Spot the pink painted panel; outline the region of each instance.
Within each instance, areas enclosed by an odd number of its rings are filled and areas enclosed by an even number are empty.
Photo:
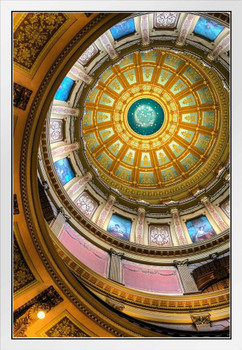
[[[122,273],[123,283],[128,287],[135,289],[151,292],[165,294],[182,294],[183,292],[178,273],[175,267],[165,267],[145,265],[126,261],[127,260],[122,260]]]
[[[78,234],[69,224],[65,223],[65,224],[60,234],[59,239],[62,244],[81,262],[94,271],[107,278],[108,267],[109,263],[109,255],[105,252],[98,248],[94,245]]]

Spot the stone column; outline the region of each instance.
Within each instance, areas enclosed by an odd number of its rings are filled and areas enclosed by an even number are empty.
[[[138,207],[138,215],[137,222],[135,230],[135,242],[139,244],[142,244],[143,242],[144,225],[145,219],[145,209],[140,207],[139,209]]]
[[[198,293],[199,291],[195,282],[192,275],[191,274],[188,267],[188,259],[181,261],[174,260],[174,263],[177,268],[183,287],[184,291],[184,294],[187,294]]]
[[[118,55],[113,46],[110,40],[106,34],[102,34],[99,39],[100,39],[100,41],[105,51],[107,52],[111,59],[115,59],[119,56]]]
[[[140,27],[142,39],[142,45],[147,46],[145,45],[149,45],[150,41],[149,32],[149,16],[147,13],[146,15],[142,15],[140,21]]]
[[[101,212],[97,221],[97,225],[101,227],[103,227],[106,220],[109,215],[114,204],[116,200],[116,198],[112,195],[110,195],[104,207]]]
[[[203,203],[207,210],[210,214],[215,222],[217,224],[221,231],[226,231],[224,230],[228,229],[228,226],[224,221],[220,215],[217,211],[216,209],[210,201],[208,197],[203,197],[201,200],[202,204]]]
[[[178,34],[178,38],[176,44],[176,45],[181,46],[183,46],[185,43],[186,39],[188,35],[191,31],[193,29],[194,23],[194,18],[198,16],[190,14],[189,14],[188,13],[184,20],[181,27],[179,32]]]
[[[121,260],[124,255],[123,253],[119,253],[115,251],[115,250],[111,248],[110,251],[110,262],[109,275],[109,279],[119,283],[122,283],[122,279],[121,268],[122,267]]]
[[[61,106],[53,105],[51,111],[52,114],[63,115],[77,117],[79,114],[79,109],[75,108],[65,107],[67,106]]]
[[[216,59],[221,53],[229,48],[230,42],[230,38],[229,33],[228,35],[224,37],[224,38],[220,40],[211,52],[207,55],[208,59],[212,61]]]
[[[67,191],[68,194],[73,201],[77,198],[77,197],[83,190],[85,186],[92,178],[92,174],[89,172],[88,172],[82,177],[77,177],[72,185]]]
[[[65,145],[52,149],[51,153],[52,153],[53,160],[56,161],[58,157],[58,159],[63,158],[72,152],[79,149],[80,148],[80,144],[77,142],[74,143]]]
[[[173,208],[175,209],[171,209],[171,212],[174,226],[175,230],[176,236],[178,240],[179,245],[184,245],[188,244],[183,229],[180,219],[179,212],[177,208]]]
[[[66,221],[67,217],[64,212],[62,208],[61,208],[58,210],[59,212],[54,222],[52,223],[51,228],[51,229],[56,236],[59,237],[59,236]]]

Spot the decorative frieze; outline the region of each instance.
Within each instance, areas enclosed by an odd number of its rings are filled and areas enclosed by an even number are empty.
[[[79,109],[75,108],[72,108],[64,106],[60,106],[54,105],[51,109],[51,113],[59,115],[73,116],[76,117],[79,115]]]
[[[183,245],[187,244],[187,242],[183,228],[181,223],[178,209],[174,208],[175,209],[171,209],[171,212],[174,226],[175,230],[176,236],[178,240],[179,245]]]
[[[135,239],[136,243],[141,244],[143,243],[144,224],[145,222],[145,209],[143,208],[138,208],[138,215],[136,227],[135,232]]]
[[[63,120],[61,119],[52,119],[50,120],[49,131],[50,143],[53,143],[62,141],[64,137],[63,129]]]
[[[20,290],[24,287],[35,281],[35,278],[25,259],[23,255],[16,239],[14,234],[14,271],[13,275],[14,281],[14,293],[18,292]]]
[[[95,43],[91,45],[90,45],[87,50],[85,50],[83,54],[82,54],[78,60],[78,64],[79,63],[84,66],[96,55],[99,51]]]
[[[154,27],[158,29],[161,28],[175,28],[177,24],[178,19],[180,14],[177,12],[158,12],[154,14]]]
[[[147,13],[146,15],[142,15],[140,21],[140,25],[142,40],[142,45],[149,45],[150,41],[149,34],[149,16]]]
[[[187,14],[187,15],[184,20],[181,27],[179,32],[178,37],[176,44],[180,46],[183,46],[189,33],[190,33],[193,27],[194,19],[196,16],[191,14]]]
[[[72,74],[79,79],[84,82],[88,85],[92,84],[93,78],[89,76],[83,71],[75,66],[73,66],[70,71],[71,75]]]
[[[106,34],[104,34],[99,37],[101,38],[99,38],[106,52],[107,52],[111,59],[115,59],[119,56],[118,55],[113,46],[112,45],[111,41],[110,40]]]
[[[105,222],[107,218],[111,212],[113,206],[116,200],[116,198],[112,195],[110,195],[100,214],[99,218],[97,222],[97,226],[98,225],[101,227],[103,227]]]
[[[73,201],[83,190],[85,186],[92,178],[92,174],[89,172],[88,172],[82,177],[77,177],[72,185],[67,191],[68,194]]]
[[[31,12],[23,15],[24,17],[14,32],[14,44],[13,57],[14,63],[21,67],[23,69],[29,71],[33,67],[35,63],[38,59],[40,55],[48,49],[51,43],[57,37],[61,27],[69,22],[69,18],[68,14],[53,12],[46,13],[40,12]]]
[[[52,156],[54,160],[58,157],[63,156],[63,158],[67,155],[74,151],[79,149],[80,147],[80,145],[77,141],[76,143],[65,145],[59,147],[52,150]]]
[[[171,237],[170,230],[168,225],[150,225],[149,228],[149,244],[152,246],[172,247],[172,242]]]
[[[88,193],[84,191],[74,202],[81,212],[90,219],[91,219],[94,213],[98,206],[98,204]]]
[[[71,337],[80,338],[85,337],[89,337],[89,335],[82,330],[66,316],[65,315],[62,319],[49,329],[45,332],[45,333],[47,337],[56,337],[54,338],[62,337],[66,337],[64,338]]]
[[[217,211],[213,205],[210,201],[208,197],[203,197],[201,200],[201,201],[204,205],[212,217],[216,224],[217,224],[221,231],[226,231],[224,230],[228,229],[228,225],[224,222],[222,218]]]
[[[188,259],[181,261],[174,260],[174,264],[175,264],[179,273],[181,281],[183,285],[184,290],[184,294],[188,294],[197,293],[199,292],[196,284],[189,270],[188,265]]]

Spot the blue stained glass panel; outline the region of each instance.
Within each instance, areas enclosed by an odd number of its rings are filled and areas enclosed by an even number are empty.
[[[200,17],[195,27],[194,32],[194,33],[202,36],[212,41],[214,41],[222,31],[225,28],[222,25],[212,20],[202,17]]]
[[[186,222],[187,229],[193,243],[208,239],[216,235],[216,233],[212,227],[206,216],[201,216],[196,218],[195,218]]]
[[[67,101],[71,90],[73,86],[74,82],[72,79],[66,76],[59,87],[56,93],[54,98],[57,100],[63,101]]]
[[[115,214],[113,214],[110,220],[108,225],[107,230],[109,232],[115,236],[126,240],[129,240],[131,231],[132,222],[131,220]]]
[[[131,34],[135,32],[135,28],[134,19],[128,19],[117,24],[110,28],[110,31],[115,41],[126,35]]]
[[[59,160],[54,163],[58,176],[62,184],[63,185],[64,185],[72,179],[75,175],[72,169],[69,160],[66,158],[64,158]]]

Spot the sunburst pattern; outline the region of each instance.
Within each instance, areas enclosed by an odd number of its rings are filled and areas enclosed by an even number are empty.
[[[86,98],[84,115],[82,119],[82,135],[87,147],[87,156],[90,163],[100,170],[100,176],[109,176],[118,183],[122,183],[135,189],[162,188],[178,183],[187,178],[204,164],[216,140],[219,121],[219,106],[212,85],[199,67],[183,55],[160,49],[150,51],[136,52],[125,57],[115,65],[105,70]],[[164,112],[164,121],[159,129],[148,135],[142,135],[134,131],[128,120],[128,113],[131,107],[137,102],[145,99],[154,101],[159,104]]]

